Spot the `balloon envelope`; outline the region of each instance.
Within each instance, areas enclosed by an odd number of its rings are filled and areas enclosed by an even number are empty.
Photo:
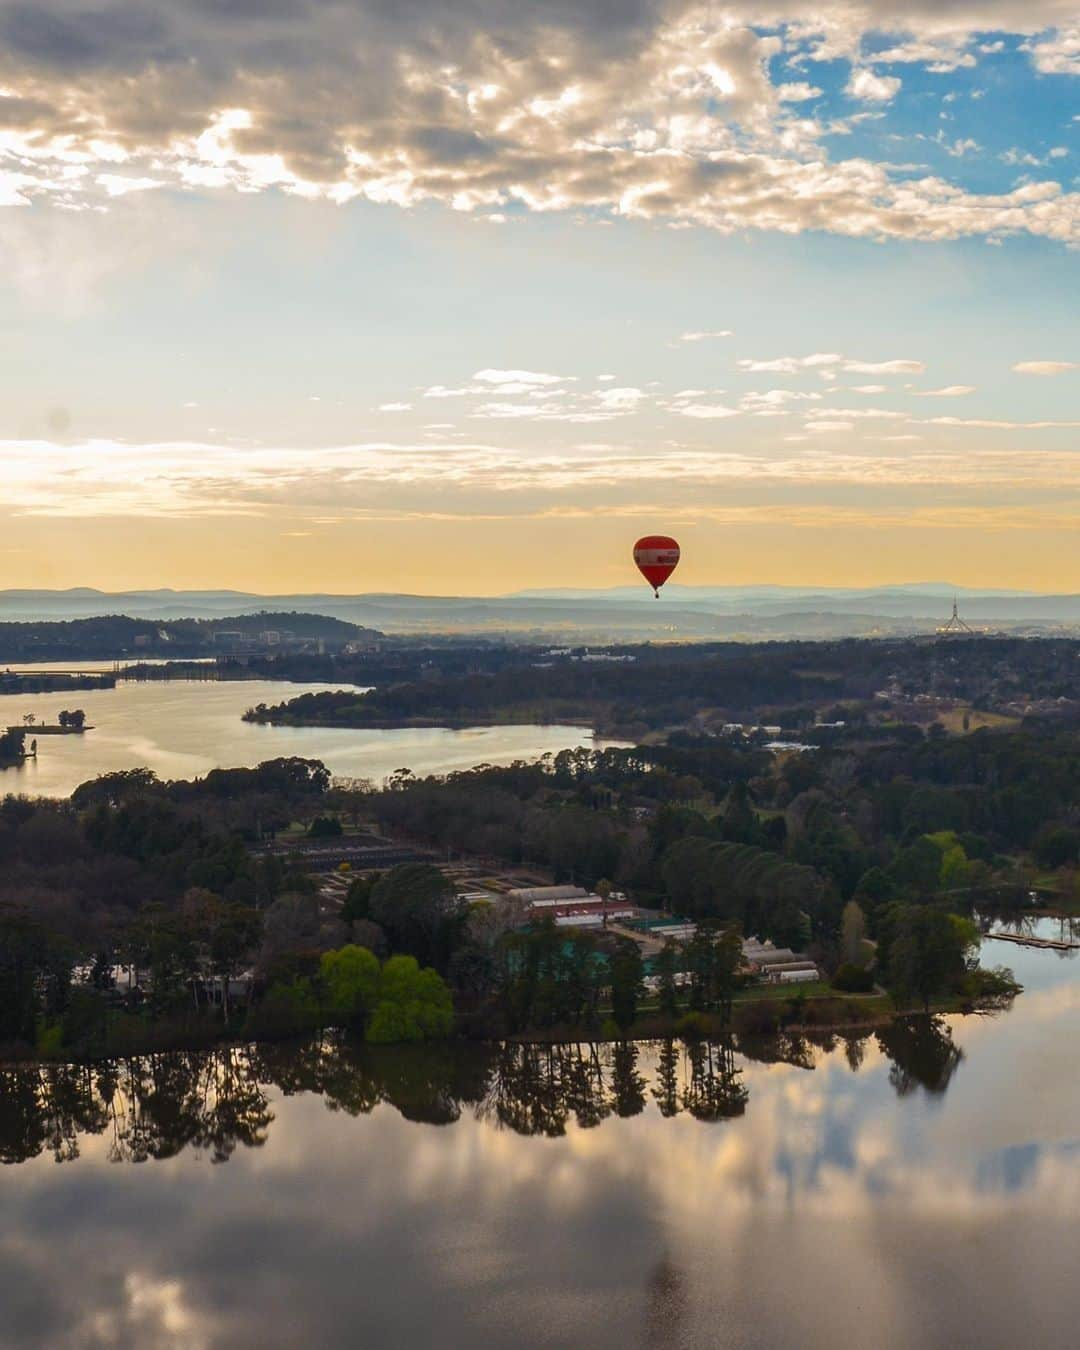
[[[641,573],[658,594],[660,588],[670,576],[678,564],[680,557],[680,549],[678,543],[671,537],[659,535],[650,535],[638,540],[634,548],[634,560]]]

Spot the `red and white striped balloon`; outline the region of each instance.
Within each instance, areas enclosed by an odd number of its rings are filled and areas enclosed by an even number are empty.
[[[639,539],[635,545],[633,553],[635,564],[659,598],[659,589],[668,579],[680,561],[680,549],[677,541],[670,537],[659,535],[650,535]]]

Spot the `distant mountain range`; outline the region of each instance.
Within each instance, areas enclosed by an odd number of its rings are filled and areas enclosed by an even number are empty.
[[[957,587],[940,581],[870,588],[771,586],[696,587],[668,585],[657,602],[643,585],[599,590],[532,590],[492,597],[421,596],[402,594],[254,594],[232,590],[183,591],[168,589],[105,592],[93,589],[0,591],[0,621],[70,619],[118,613],[138,618],[210,618],[272,610],[318,613],[392,633],[483,633],[596,642],[651,638],[662,640],[804,638],[930,633],[949,620],[955,597],[962,617],[974,627],[1036,633],[1080,630],[1080,595]]]

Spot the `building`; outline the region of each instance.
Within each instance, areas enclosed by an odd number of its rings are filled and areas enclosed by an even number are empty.
[[[560,885],[558,886],[546,886],[511,889],[508,893],[510,898],[520,900],[532,907],[539,905],[550,905],[588,898],[590,893],[583,888],[571,885]]]

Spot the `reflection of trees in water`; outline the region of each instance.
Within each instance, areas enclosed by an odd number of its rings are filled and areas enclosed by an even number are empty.
[[[80,1065],[23,1066],[0,1071],[0,1160],[14,1163],[49,1151],[58,1162],[78,1158],[81,1138],[92,1134],[107,1137],[107,1156],[113,1161],[137,1162],[172,1157],[190,1146],[208,1152],[213,1162],[226,1161],[238,1145],[253,1147],[265,1142],[272,1117],[266,1097],[251,1071],[250,1056],[246,1050],[230,1047],[219,1051],[159,1054],[94,1066]]]
[[[86,1136],[103,1136],[107,1158],[125,1163],[172,1157],[189,1148],[208,1154],[212,1162],[226,1162],[238,1147],[255,1148],[266,1142],[273,1118],[267,1089],[290,1095],[309,1092],[322,1097],[328,1109],[359,1117],[386,1102],[409,1120],[432,1125],[450,1125],[465,1114],[524,1135],[561,1136],[572,1125],[592,1129],[612,1117],[635,1117],[651,1102],[666,1119],[684,1113],[703,1121],[718,1122],[744,1114],[749,1099],[731,1040],[653,1043],[651,1072],[642,1073],[642,1047],[632,1042],[550,1045],[448,1043],[403,1047],[373,1047],[331,1031],[299,1041],[148,1055],[95,1065],[30,1065],[0,1069],[0,1162],[15,1163],[46,1153],[63,1162],[77,1158]],[[892,1062],[890,1079],[900,1096],[920,1086],[935,1094],[944,1093],[962,1056],[942,1018],[912,1017],[876,1032],[877,1043]],[[822,1043],[784,1035],[771,1042],[738,1046],[750,1058],[813,1067]],[[853,1071],[861,1066],[869,1034],[824,1038],[827,1049],[843,1051]]]
[[[730,1042],[697,1042],[687,1045],[667,1040],[659,1044],[657,1068],[651,1090],[639,1069],[640,1047],[634,1043],[559,1045],[504,1045],[500,1049],[480,1116],[523,1134],[563,1135],[571,1119],[581,1128],[593,1127],[611,1115],[627,1117],[642,1113],[649,1094],[667,1118],[685,1111],[702,1120],[717,1120],[743,1113],[747,1097]]]
[[[892,1062],[888,1078],[900,1097],[910,1095],[918,1086],[935,1095],[944,1094],[964,1054],[953,1040],[950,1028],[941,1017],[919,1015],[897,1019],[887,1027],[877,1031],[877,1043]]]
[[[729,1040],[724,1042],[696,1041],[687,1046],[687,1056],[690,1067],[689,1083],[684,1089],[682,1098],[688,1112],[698,1120],[719,1120],[741,1115],[745,1110],[748,1094],[741,1081],[741,1071],[735,1067],[733,1046]]]
[[[1052,915],[1014,911],[998,907],[977,911],[975,916],[980,932],[984,935],[996,930],[1026,938],[1039,937],[1072,943],[1080,942],[1080,918],[1063,915]],[[1073,947],[1064,949],[1051,949],[1058,958],[1064,960],[1076,960],[1080,949]]]

